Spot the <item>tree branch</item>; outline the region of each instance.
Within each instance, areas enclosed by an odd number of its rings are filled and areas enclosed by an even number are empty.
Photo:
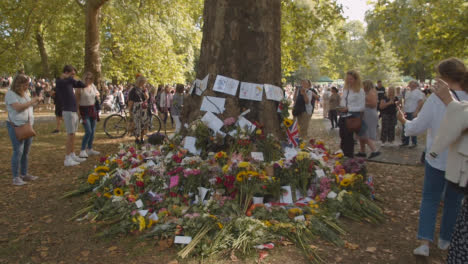
[[[84,8],[86,6],[81,2],[79,1],[81,0],[75,0],[75,4],[76,2],[78,4],[80,8]]]

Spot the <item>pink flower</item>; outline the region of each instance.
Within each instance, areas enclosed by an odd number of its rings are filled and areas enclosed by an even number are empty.
[[[224,120],[224,124],[225,126],[229,126],[235,123],[236,122],[236,118],[235,117],[232,117],[228,118]]]

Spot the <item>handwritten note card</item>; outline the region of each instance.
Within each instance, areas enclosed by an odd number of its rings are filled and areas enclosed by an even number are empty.
[[[252,159],[256,160],[257,161],[264,161],[264,157],[263,152],[251,152],[251,155]]]
[[[224,124],[222,120],[220,120],[217,116],[210,112],[208,112],[203,116],[204,117],[200,120],[211,129],[216,132],[220,131],[220,130]]]
[[[258,101],[262,101],[263,89],[263,84],[259,84],[242,82],[241,84],[239,97],[240,99],[244,99]]]
[[[195,137],[186,136],[184,142],[184,149],[186,149],[191,153],[195,155],[200,155],[201,151],[195,147],[196,139]]]
[[[244,117],[242,116],[238,118],[237,125],[241,127],[240,128],[244,129],[249,132],[251,133],[252,132],[255,130],[256,126]]]
[[[230,78],[221,75],[217,75],[213,89],[215,91],[225,93],[234,96],[236,95],[238,86],[240,81]]]
[[[188,236],[175,236],[174,241],[175,244],[189,244],[192,240],[192,238]]]
[[[269,100],[280,101],[284,98],[284,94],[282,89],[280,87],[268,84],[265,84],[264,86],[267,99]]]
[[[225,98],[214,97],[210,96],[205,96],[203,99],[200,111],[205,111],[219,114],[223,113],[225,109],[224,107],[225,105]]]

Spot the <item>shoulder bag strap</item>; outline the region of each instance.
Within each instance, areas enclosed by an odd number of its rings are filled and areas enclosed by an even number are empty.
[[[461,101],[459,97],[456,92],[452,89],[450,89],[451,93],[455,96],[457,101],[460,102]]]

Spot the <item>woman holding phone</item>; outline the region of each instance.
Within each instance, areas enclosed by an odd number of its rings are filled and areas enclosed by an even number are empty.
[[[445,178],[447,163],[448,149],[445,149],[434,158],[427,152],[425,156],[425,168],[424,183],[419,218],[418,239],[421,240],[421,245],[414,250],[412,254],[424,256],[429,256],[429,245],[434,239],[434,234],[437,214],[442,196],[444,201],[442,220],[440,227],[440,233],[438,243],[438,247],[443,250],[448,249],[463,195],[456,190],[452,185],[448,184]],[[413,136],[427,132],[426,141],[426,149],[431,150],[435,138],[438,132],[446,111],[446,105],[433,93],[427,100],[416,118],[410,121],[406,119],[404,114],[400,109],[398,113],[398,118],[401,123],[405,125],[405,132],[406,136]],[[453,96],[459,101],[468,101],[468,85],[464,84],[466,73],[466,68],[461,60],[454,58],[450,58],[440,62],[436,68],[439,82],[445,82],[452,90]]]

